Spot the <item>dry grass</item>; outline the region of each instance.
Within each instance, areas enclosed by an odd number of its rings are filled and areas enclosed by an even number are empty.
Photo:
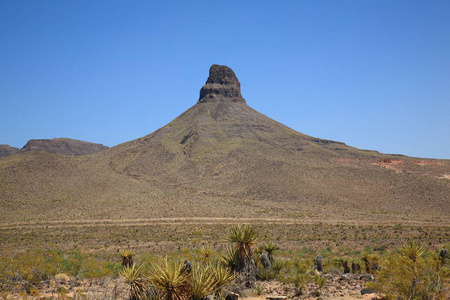
[[[31,249],[38,247],[46,249],[55,247],[64,250],[76,248],[88,249],[92,253],[114,254],[123,249],[130,249],[137,253],[147,251],[154,253],[162,253],[171,252],[186,248],[198,248],[204,245],[210,245],[213,249],[226,248],[226,243],[223,238],[232,224],[252,224],[258,229],[261,243],[265,241],[273,241],[284,251],[294,251],[307,247],[312,250],[328,248],[337,250],[342,249],[343,256],[351,249],[355,251],[362,251],[368,247],[387,249],[404,244],[408,239],[420,241],[426,245],[434,245],[438,246],[450,240],[450,227],[431,223],[415,224],[351,224],[292,222],[279,222],[267,220],[256,220],[242,219],[225,220],[197,219],[193,220],[177,219],[117,223],[111,221],[93,223],[85,222],[62,223],[50,222],[30,225],[24,224],[11,227],[4,227],[0,229],[0,248],[4,254]]]

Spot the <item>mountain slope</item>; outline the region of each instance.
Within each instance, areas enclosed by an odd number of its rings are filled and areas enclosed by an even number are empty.
[[[16,212],[8,220],[45,218],[52,219],[87,218],[216,217],[286,217],[322,219],[341,219],[362,218],[374,220],[385,219],[399,220],[408,219],[446,219],[450,214],[449,196],[450,192],[450,161],[421,159],[384,154],[353,148],[342,143],[314,138],[295,131],[259,113],[248,106],[240,93],[240,84],[232,70],[224,66],[212,65],[208,80],[200,92],[200,99],[196,104],[164,127],[146,136],[86,157],[69,157],[36,151],[13,156],[0,160],[0,209]]]
[[[0,145],[0,158],[5,157],[16,153],[20,150],[18,148],[12,147],[8,145]]]
[[[65,138],[56,138],[52,139],[33,139],[27,142],[27,143],[19,152],[23,152],[35,150],[42,150],[47,152],[65,155],[69,155],[78,156],[92,154],[110,148],[101,144],[92,143],[78,140]]]

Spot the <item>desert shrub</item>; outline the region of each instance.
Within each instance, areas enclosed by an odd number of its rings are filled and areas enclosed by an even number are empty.
[[[306,286],[313,280],[313,276],[310,273],[310,269],[307,264],[303,261],[299,259],[295,259],[294,261],[287,262],[285,267],[278,277],[278,281],[288,284],[293,284],[295,288],[297,295],[302,295]]]
[[[449,286],[450,280],[450,274],[448,266],[443,266],[436,254],[427,253],[424,247],[418,243],[408,242],[408,244],[401,248],[398,253],[395,253],[386,258],[381,264],[380,269],[377,273],[377,282],[369,283],[369,286],[374,288],[386,295],[386,299],[409,299],[413,300],[444,299],[449,296],[445,288]]]
[[[257,283],[253,289],[253,294],[256,296],[261,296],[261,295],[264,291],[264,287],[262,285],[258,284]]]
[[[4,256],[0,257],[0,286],[2,290],[6,290],[25,291],[29,294],[43,282],[47,282],[57,274],[65,274],[79,279],[84,278],[95,278],[116,275],[120,268],[119,264],[111,263],[104,260],[100,260],[94,255],[87,255],[78,249],[67,252],[56,250],[43,250],[35,249],[23,253],[19,253],[8,257]]]
[[[327,269],[327,273],[337,275],[341,275],[345,273],[340,269],[335,267],[334,267],[330,267]]]
[[[327,278],[323,276],[315,275],[314,278],[314,282],[317,287],[318,290],[322,290],[325,286],[327,281]]]

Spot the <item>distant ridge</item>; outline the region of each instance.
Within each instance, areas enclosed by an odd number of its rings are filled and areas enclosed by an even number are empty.
[[[19,148],[13,147],[9,145],[2,144],[1,146],[0,144],[0,158],[4,157],[17,153],[19,150]]]
[[[354,148],[343,143],[312,137],[296,131],[254,110],[241,95],[240,84],[234,72],[226,66],[214,65],[210,67],[208,80],[201,89],[198,102],[165,126],[148,135],[87,156],[63,156],[41,151],[23,152],[0,160],[0,214],[5,216],[5,221],[85,219],[123,219],[189,217],[299,218],[318,221],[327,220],[404,221],[429,220],[450,223],[450,160],[425,159],[386,154]]]
[[[25,146],[19,152],[25,152],[35,150],[40,150],[52,153],[65,155],[72,156],[79,156],[91,154],[110,148],[101,144],[92,143],[78,140],[66,138],[55,138],[53,139],[33,139],[27,142]]]

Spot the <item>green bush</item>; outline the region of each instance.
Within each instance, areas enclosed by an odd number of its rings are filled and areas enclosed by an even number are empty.
[[[448,299],[448,291],[444,290],[449,287],[450,279],[450,272],[447,266],[443,265],[436,254],[432,253],[427,253],[421,245],[412,243],[407,243],[409,244],[400,249],[399,253],[391,255],[383,261],[380,266],[380,271],[377,272],[377,282],[369,283],[369,287],[375,288],[380,292],[384,294],[386,299],[401,299],[415,300]]]

